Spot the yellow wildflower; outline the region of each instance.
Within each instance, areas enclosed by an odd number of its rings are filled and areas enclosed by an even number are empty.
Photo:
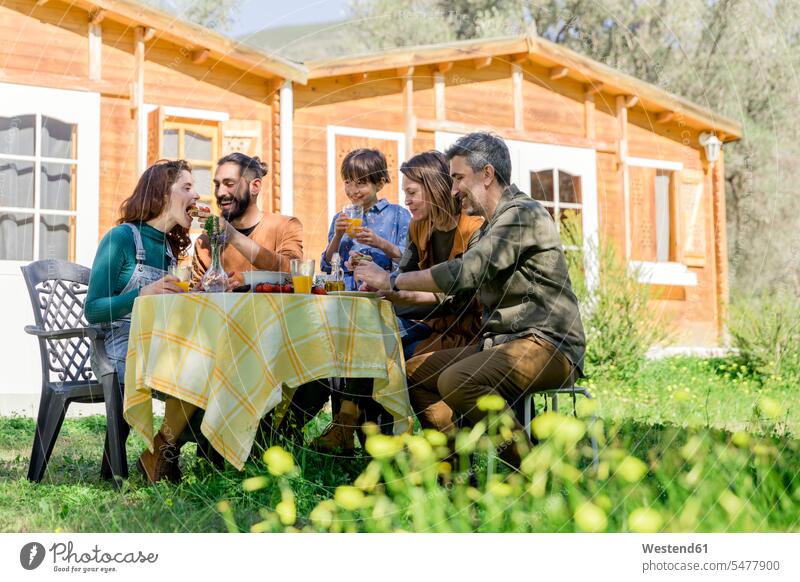
[[[380,434],[375,434],[367,438],[366,447],[367,452],[375,459],[388,459],[394,457],[402,448],[402,442],[400,438],[392,436]]]
[[[628,520],[629,529],[633,532],[640,533],[654,533],[660,530],[663,524],[663,519],[658,511],[651,508],[640,507],[636,509],[629,515]]]
[[[489,394],[480,397],[477,402],[477,407],[483,411],[500,411],[504,409],[506,405],[505,400],[500,396],[496,394]]]
[[[242,486],[245,491],[254,491],[262,489],[267,486],[268,480],[266,476],[258,476],[246,479],[242,482]]]
[[[292,455],[279,446],[272,446],[264,453],[263,458],[269,472],[275,476],[280,476],[292,472],[295,468],[294,461]]]
[[[338,486],[335,492],[334,499],[335,503],[348,511],[354,511],[360,508],[364,505],[365,499],[363,492],[359,489],[353,486]]]
[[[632,456],[626,456],[620,463],[617,469],[616,474],[623,478],[626,481],[630,483],[634,483],[642,479],[642,478],[647,472],[647,466],[644,462],[637,458]]]
[[[574,517],[576,525],[583,531],[593,533],[606,531],[607,525],[607,518],[605,512],[596,505],[588,501],[578,505],[575,511]]]

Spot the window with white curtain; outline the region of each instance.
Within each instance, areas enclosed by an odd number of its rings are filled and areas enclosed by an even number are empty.
[[[74,260],[77,180],[78,165],[77,156],[77,125],[33,111],[26,114],[5,117],[0,114],[0,261],[26,261],[48,258]]]

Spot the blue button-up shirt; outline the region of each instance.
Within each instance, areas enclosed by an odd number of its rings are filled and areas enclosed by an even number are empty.
[[[384,199],[379,199],[365,214],[362,226],[371,230],[381,237],[398,247],[402,255],[407,245],[408,229],[411,218],[410,211],[398,205],[390,203]],[[383,251],[357,242],[345,233],[340,243],[338,251],[343,263],[348,259],[351,251],[355,251],[372,257],[374,263],[390,272],[394,267],[392,261]],[[357,285],[354,280],[352,272],[345,269],[345,285],[347,290],[357,290]],[[320,263],[322,271],[330,273],[332,265],[326,260],[324,250]],[[335,228],[335,223],[340,213],[336,213],[329,228],[328,243],[333,239]]]

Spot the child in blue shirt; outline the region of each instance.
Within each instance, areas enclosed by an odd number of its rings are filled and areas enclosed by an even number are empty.
[[[385,157],[379,150],[362,148],[349,152],[343,161],[340,170],[345,186],[345,192],[350,202],[363,208],[364,216],[362,226],[354,237],[347,234],[350,221],[342,212],[336,214],[330,227],[328,237],[329,243],[321,257],[321,270],[330,273],[332,256],[338,252],[344,262],[345,286],[348,291],[358,290],[353,277],[351,259],[360,255],[370,256],[373,262],[387,271],[393,270],[405,250],[409,223],[411,216],[408,210],[400,206],[378,198],[378,193],[390,180]]]
[[[388,271],[394,270],[405,250],[411,214],[407,209],[378,198],[378,193],[390,180],[385,157],[378,149],[357,149],[347,154],[341,165],[340,172],[345,184],[345,193],[352,204],[362,206],[364,215],[362,225],[353,236],[346,234],[351,221],[341,212],[336,214],[330,227],[328,238],[329,243],[321,257],[321,270],[330,273],[332,256],[338,252],[344,263],[345,287],[348,291],[357,290],[358,286],[353,277],[353,259],[362,256],[369,256],[374,264]],[[312,447],[324,451],[339,451],[345,453],[353,451],[355,430],[363,421],[362,412],[380,407],[371,398],[373,382],[371,378],[345,378],[339,395],[333,394],[335,415],[330,426],[312,443]],[[405,332],[406,320],[399,320],[403,336]]]

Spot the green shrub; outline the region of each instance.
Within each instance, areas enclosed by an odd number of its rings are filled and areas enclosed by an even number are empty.
[[[567,221],[562,227],[561,233],[562,239],[568,250],[566,254],[573,288],[580,302],[581,312],[587,343],[585,359],[587,376],[598,375],[622,379],[634,378],[644,360],[647,350],[667,336],[652,305],[649,286],[638,282],[634,271],[630,270],[610,242],[589,249],[592,261],[599,266],[599,280],[592,291],[587,284],[583,251],[569,251],[569,247],[580,247],[580,231]]]
[[[782,382],[795,383],[800,380],[800,301],[788,291],[751,297],[738,297],[731,303],[729,318],[729,330],[734,346],[739,350],[741,360],[763,380],[777,380]]]

